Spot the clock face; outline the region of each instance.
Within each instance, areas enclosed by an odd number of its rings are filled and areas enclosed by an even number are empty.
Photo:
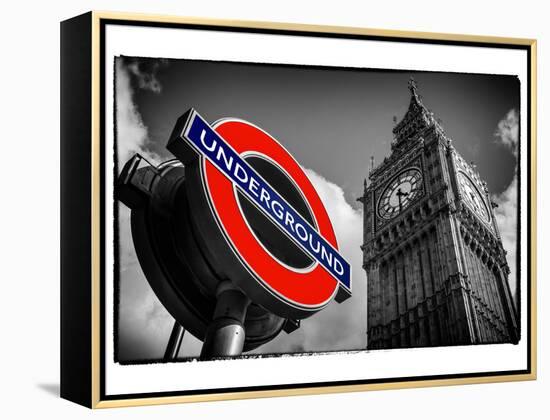
[[[464,200],[481,219],[486,222],[490,222],[490,214],[486,205],[485,200],[475,185],[468,176],[459,171],[458,176],[459,183],[462,191],[462,195]]]
[[[415,199],[419,197],[423,190],[422,183],[422,175],[419,169],[415,168],[409,168],[402,172],[390,181],[382,193],[378,202],[378,213],[379,217],[389,220],[395,217],[411,204]]]

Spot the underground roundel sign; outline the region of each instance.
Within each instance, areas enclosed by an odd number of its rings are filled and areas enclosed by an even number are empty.
[[[193,231],[203,253],[212,264],[212,269],[221,280],[229,280],[242,289],[253,302],[283,317],[305,318],[322,309],[334,298],[340,302],[351,296],[351,265],[340,255],[333,227],[323,203],[312,184],[298,163],[282,145],[260,128],[243,120],[223,119],[211,126],[192,108],[178,120],[167,147],[185,166],[185,181]]]

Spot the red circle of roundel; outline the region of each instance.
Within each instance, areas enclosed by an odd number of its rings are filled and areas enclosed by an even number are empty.
[[[280,262],[268,253],[255,237],[248,225],[239,207],[232,182],[209,161],[202,159],[203,170],[207,192],[221,226],[225,231],[234,250],[254,273],[256,278],[260,282],[280,299],[294,306],[315,310],[325,306],[336,293],[338,286],[337,282],[321,265],[316,262],[311,270],[294,270]],[[274,162],[292,179],[304,196],[312,212],[320,233],[337,251],[338,247],[333,228],[325,208],[311,182],[294,158],[273,138],[257,127],[242,120],[224,120],[214,125],[215,131],[223,137],[235,150],[241,156],[248,153],[260,153],[268,157]]]

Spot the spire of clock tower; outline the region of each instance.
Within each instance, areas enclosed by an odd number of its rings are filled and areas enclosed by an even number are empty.
[[[392,131],[393,133],[392,152],[401,150],[411,142],[417,140],[420,134],[427,128],[435,125],[440,128],[439,124],[435,119],[432,112],[422,103],[422,98],[419,92],[418,84],[412,76],[408,83],[409,90],[411,94],[408,110],[400,121],[394,127]]]
[[[412,76],[409,80],[408,85],[410,92],[411,90],[412,97],[416,98],[419,102],[418,92],[417,94],[418,88],[418,86],[416,81]]]

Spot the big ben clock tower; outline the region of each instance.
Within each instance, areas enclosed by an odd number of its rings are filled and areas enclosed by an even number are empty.
[[[517,343],[519,339],[519,325],[508,282],[509,270],[486,184],[480,177],[474,166],[463,160],[432,113],[422,104],[415,81],[411,78],[409,85],[411,96],[409,107],[402,120],[395,125],[390,155],[377,167],[372,169],[360,200],[364,208],[363,266],[367,273],[368,291],[368,349],[499,343]]]

